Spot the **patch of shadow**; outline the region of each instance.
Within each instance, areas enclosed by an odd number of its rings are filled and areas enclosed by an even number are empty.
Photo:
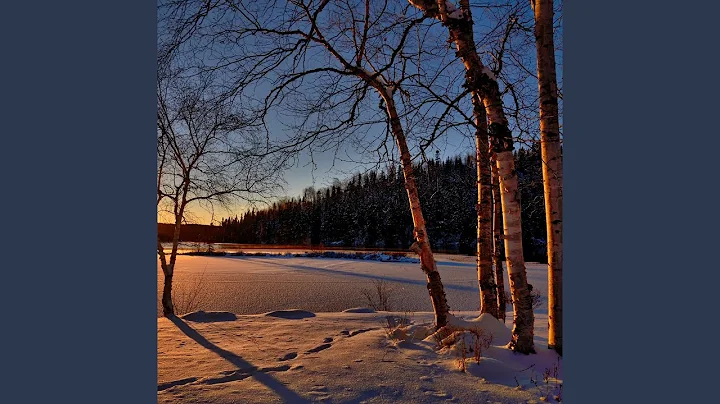
[[[264,261],[272,265],[288,267],[289,268],[313,272],[325,273],[335,275],[345,275],[369,279],[382,279],[386,281],[419,286],[426,287],[428,282],[425,280],[419,280],[375,275],[371,274],[358,273],[350,271],[344,271],[336,268],[332,269],[322,268],[300,265],[291,265],[282,263],[275,261]],[[470,286],[465,285],[445,284],[445,289],[449,290],[468,291],[478,293],[478,288],[477,284]],[[465,265],[474,267],[476,264],[465,264]]]
[[[166,390],[172,387],[189,384],[194,382],[198,380],[198,378],[196,377],[191,377],[187,378],[158,384],[157,391],[161,391]]]
[[[246,369],[241,369],[233,371],[228,371],[220,372],[225,376],[219,377],[211,377],[200,379],[197,384],[210,385],[242,380],[252,376],[256,372],[267,372],[286,371],[290,369],[290,365],[282,365],[280,366],[259,368],[253,367]]]
[[[212,311],[208,312],[202,311],[195,311],[181,316],[181,318],[187,321],[198,322],[212,322],[235,321],[238,317],[233,313],[221,311]]]
[[[298,356],[297,352],[290,352],[279,358],[278,361],[285,361],[289,360],[294,359]]]
[[[323,343],[329,343],[333,342],[333,338],[331,337],[326,337],[325,339],[324,337]]]
[[[180,331],[200,345],[237,367],[239,374],[245,374],[249,373],[244,369],[257,369],[257,367],[248,362],[236,354],[232,352],[219,347],[211,342],[190,326],[181,319],[172,315],[169,319],[177,326]],[[296,393],[264,371],[257,371],[248,374],[257,381],[274,392],[279,398],[285,402],[300,403],[308,403],[309,401]]]
[[[289,310],[279,310],[268,312],[263,315],[269,317],[274,317],[286,319],[301,319],[315,317],[315,313],[308,311],[302,310],[293,309]]]
[[[341,311],[344,313],[376,313],[375,309],[364,307],[357,307],[355,308],[351,308]]]
[[[306,354],[311,353],[316,353],[323,350],[327,349],[331,347],[331,344],[327,343],[325,344],[323,344],[309,350],[305,352]]]
[[[198,381],[199,384],[210,385],[225,383],[242,380],[252,376],[252,374],[247,372],[240,371],[236,371],[230,373],[225,376],[212,378],[205,378]]]

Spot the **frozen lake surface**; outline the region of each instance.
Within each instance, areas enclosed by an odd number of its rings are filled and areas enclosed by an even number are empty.
[[[194,290],[198,290],[195,307],[190,310],[206,310],[227,311],[239,314],[258,314],[273,310],[300,309],[316,312],[338,312],[349,308],[368,305],[368,301],[362,291],[372,289],[376,280],[384,280],[392,290],[390,301],[391,311],[432,311],[426,285],[425,276],[417,263],[401,263],[324,258],[302,258],[275,256],[257,257],[234,257],[178,256],[174,278],[177,304]],[[436,258],[451,310],[472,311],[479,309],[479,296],[475,260],[472,256],[436,254]],[[547,268],[545,264],[527,263],[528,280],[546,299],[547,291]],[[158,263],[158,316],[161,312],[159,299],[163,283],[162,272]],[[546,303],[536,310],[536,315],[547,315]],[[508,291],[507,272],[505,274],[505,284]]]

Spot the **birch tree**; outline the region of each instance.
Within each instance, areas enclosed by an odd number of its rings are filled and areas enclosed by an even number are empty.
[[[558,94],[555,63],[555,48],[553,36],[553,0],[533,0],[531,4],[534,10],[535,22],[535,34],[537,53],[537,63],[540,109],[540,123],[542,167],[547,231],[548,279],[548,319],[549,325],[548,346],[562,355],[562,269],[563,265],[562,242],[562,162],[558,108]]]
[[[493,258],[492,213],[493,208],[492,201],[492,191],[490,159],[488,147],[489,143],[487,128],[487,116],[480,100],[476,99],[473,103],[474,115],[476,119],[476,159],[478,203],[477,208],[477,267],[481,306],[481,313],[488,313],[497,319],[504,314],[499,312],[497,285],[493,271]],[[471,96],[477,97],[477,93]]]
[[[169,254],[158,238],[157,247],[160,263],[164,276],[164,286],[161,300],[164,316],[176,315],[172,299],[172,288],[179,243],[180,228],[188,219],[190,205],[212,210],[216,205],[227,206],[233,200],[251,201],[270,197],[279,184],[280,161],[257,157],[260,144],[253,127],[254,118],[233,102],[232,98],[213,91],[212,77],[205,75],[185,77],[166,60],[159,63],[157,89],[157,122],[158,144],[157,196],[158,212],[169,214],[173,221],[174,229]]]
[[[513,140],[503,108],[503,103],[495,76],[481,61],[474,41],[472,16],[468,0],[461,0],[459,9],[448,0],[409,0],[409,2],[421,11],[425,16],[439,20],[448,30],[451,41],[455,44],[458,56],[462,61],[466,71],[466,88],[474,93],[473,102],[485,109],[488,119],[488,133],[496,159],[498,168],[504,224],[504,241],[514,312],[512,339],[508,346],[513,351],[526,354],[535,353],[533,339],[534,317],[523,255],[519,195],[513,157]]]

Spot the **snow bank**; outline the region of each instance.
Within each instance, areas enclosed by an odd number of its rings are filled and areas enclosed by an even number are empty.
[[[472,320],[467,320],[451,315],[448,316],[448,324],[425,337],[423,341],[427,343],[433,343],[440,348],[440,353],[444,354],[459,355],[459,353],[464,352],[472,357],[478,352],[482,353],[492,346],[504,346],[511,340],[511,331],[503,323],[486,313]]]
[[[196,311],[180,316],[184,320],[195,322],[211,322],[234,321],[237,319],[237,316],[233,313],[222,311],[212,311],[208,312],[202,311]]]
[[[364,307],[354,307],[356,308],[351,308],[341,311],[344,313],[376,313],[375,309]]]
[[[511,338],[511,330],[502,322],[486,312],[476,318],[471,320],[466,320],[450,315],[448,319],[448,324],[454,328],[467,330],[480,329],[492,335],[493,338],[492,345],[504,345],[510,342]]]
[[[482,357],[479,362],[472,360],[466,362],[466,372],[476,377],[484,378],[488,382],[510,386],[518,384],[515,381],[521,372],[515,367],[496,359],[488,357]]]
[[[389,338],[396,340],[403,341],[421,341],[428,337],[428,335],[433,334],[433,329],[432,325],[427,325],[412,325],[396,327],[388,333]]]

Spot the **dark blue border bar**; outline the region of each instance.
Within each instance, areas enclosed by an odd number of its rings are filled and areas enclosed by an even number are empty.
[[[1,28],[2,34],[1,147],[3,220],[1,297],[2,323],[2,402],[147,403],[156,401],[156,257],[155,252],[156,210],[154,203],[155,143],[155,63],[156,5],[152,2],[45,2],[12,2],[3,5]]]
[[[564,2],[564,103],[565,107],[564,148],[564,396],[567,403],[689,403],[712,402],[710,390],[715,383],[717,350],[715,340],[718,266],[717,259],[716,210],[717,158],[709,154],[718,150],[717,123],[709,121],[717,115],[718,80],[716,43],[712,45],[719,5],[708,2],[646,2],[608,1],[600,2]]]

